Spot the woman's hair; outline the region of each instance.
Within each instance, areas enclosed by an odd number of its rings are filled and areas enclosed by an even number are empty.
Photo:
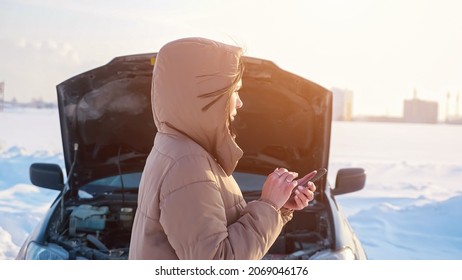
[[[236,73],[231,73],[232,82],[230,86],[208,93],[201,94],[199,97],[204,98],[214,98],[202,108],[202,111],[206,111],[221,98],[226,97],[227,99],[227,104],[225,112],[226,112],[228,119],[228,124],[231,135],[234,137],[236,136],[236,130],[232,123],[230,116],[230,107],[229,109],[230,99],[232,94],[235,90],[240,80],[242,79],[245,69],[242,57],[238,60],[238,65]]]
[[[231,78],[233,78],[232,82],[229,86],[212,92],[206,93],[199,95],[199,97],[204,98],[214,98],[202,108],[202,112],[207,110],[215,103],[221,98],[226,95],[229,98],[237,86],[238,83],[242,78],[244,71],[244,65],[242,61],[242,59],[239,59],[238,65],[236,73],[231,74]]]

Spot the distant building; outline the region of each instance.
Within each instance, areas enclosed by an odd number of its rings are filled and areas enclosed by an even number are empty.
[[[331,89],[333,97],[332,120],[339,121],[352,121],[352,110],[353,92],[346,89],[333,88]]]
[[[445,122],[449,124],[462,124],[462,117],[460,114],[460,95],[459,91],[455,97],[455,102],[454,104],[450,104],[450,94],[448,91],[447,95],[446,108],[446,118]],[[450,105],[455,105],[455,109],[453,114],[450,113]]]
[[[404,100],[403,122],[422,123],[438,123],[438,103],[431,101],[426,101],[418,99],[414,91],[414,98],[410,100]]]

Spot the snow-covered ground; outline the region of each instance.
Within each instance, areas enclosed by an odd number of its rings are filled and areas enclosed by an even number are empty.
[[[370,259],[416,260],[421,259],[462,259],[462,174],[462,126],[344,122],[333,122],[329,180],[334,185],[336,170],[345,167],[364,167],[368,175],[365,189],[358,192],[339,196],[338,201],[348,216],[352,226],[361,240]],[[13,259],[26,237],[38,223],[56,195],[56,191],[41,189],[30,184],[28,171],[32,162],[48,162],[63,165],[63,160],[57,109],[7,109],[0,113],[0,259]]]

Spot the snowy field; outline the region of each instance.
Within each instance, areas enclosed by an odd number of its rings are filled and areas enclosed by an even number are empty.
[[[348,216],[352,226],[361,240],[370,259],[389,260],[441,260],[462,259],[462,184],[462,126],[373,123],[353,123],[335,122],[333,126],[329,180],[335,185],[335,172],[342,167],[364,167],[368,175],[365,189],[359,192],[339,196],[338,201]],[[57,110],[51,109],[7,109],[0,113],[0,259],[14,259],[21,245],[49,207],[58,192],[38,188],[30,184],[28,171],[30,163],[37,162],[57,163],[63,166],[62,148]]]

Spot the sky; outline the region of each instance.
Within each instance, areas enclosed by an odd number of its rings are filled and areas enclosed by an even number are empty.
[[[201,36],[244,47],[247,55],[271,60],[281,67],[313,81],[329,89],[334,87],[353,91],[353,115],[381,115],[402,116],[403,100],[413,98],[415,91],[419,99],[439,102],[440,119],[457,113],[456,95],[462,93],[462,37],[459,32],[462,28],[462,2],[457,0],[392,0],[388,1],[352,0],[261,1],[165,0],[152,1],[90,0],[71,1],[53,0],[0,0],[0,82],[5,81],[5,99],[23,102],[38,99],[56,102],[55,85],[77,74],[106,63],[115,57],[128,54],[156,52],[164,43],[183,37]]]
[[[462,260],[462,204],[462,151],[455,147],[462,137],[462,125],[439,125],[350,122],[334,122],[332,128],[331,147],[328,178],[331,184],[335,185],[335,175],[339,169],[349,167],[362,167],[367,171],[366,187],[358,192],[337,196],[338,205],[348,218],[353,229],[364,247],[369,259],[380,260]],[[29,165],[35,162],[55,163],[63,167],[63,157],[60,136],[58,109],[7,109],[0,114],[0,259],[14,259],[20,247],[26,238],[38,224],[57,195],[57,191],[42,189],[31,185],[29,178]],[[438,135],[438,137],[424,137],[424,135]]]

